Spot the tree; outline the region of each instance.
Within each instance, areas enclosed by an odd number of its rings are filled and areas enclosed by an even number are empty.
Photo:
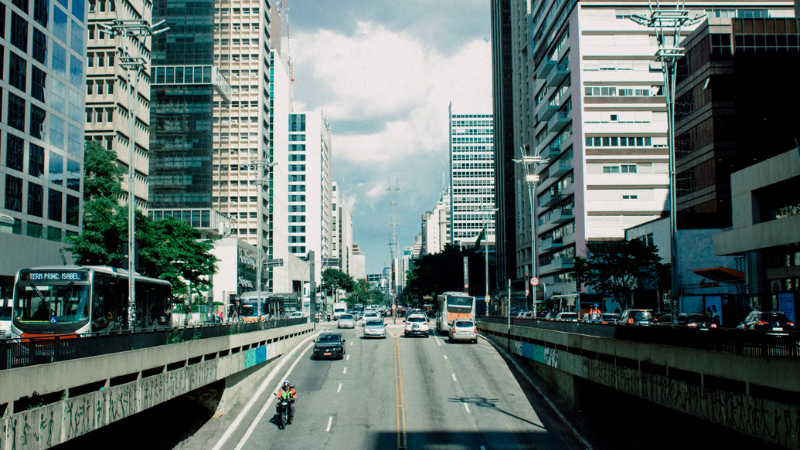
[[[469,257],[469,265],[470,295],[485,295],[485,260],[483,254],[483,249],[473,248],[460,249],[448,244],[443,251],[435,254],[422,255],[408,272],[406,276],[406,286],[401,295],[401,299],[404,303],[415,306],[420,306],[426,296],[434,298],[438,294],[448,291],[464,292],[463,257]]]
[[[352,293],[355,288],[355,282],[352,277],[348,274],[336,269],[328,268],[322,272],[322,281],[319,288],[330,295],[336,294],[339,290],[343,290],[348,293]]]
[[[601,293],[604,297],[611,295],[625,308],[629,307],[630,294],[639,285],[644,283],[657,282],[664,274],[664,267],[657,253],[657,247],[646,243],[638,239],[627,241],[619,241],[599,244],[587,244],[588,258],[575,257],[574,271],[580,282],[591,286],[595,292]]]
[[[128,208],[119,205],[119,199],[123,192],[120,185],[125,170],[117,165],[115,152],[105,149],[96,142],[92,141],[85,144],[85,196],[83,232],[67,239],[71,246],[68,250],[75,256],[77,264],[122,267],[124,260],[124,249],[128,234]],[[213,244],[203,240],[200,232],[180,220],[170,217],[155,222],[137,210],[135,214],[136,240],[139,245],[139,261],[138,272],[146,276],[166,280],[172,283],[174,295],[188,295],[187,282],[192,284],[192,291],[198,293],[206,292],[210,285],[207,277],[215,273],[217,258],[210,253]]]

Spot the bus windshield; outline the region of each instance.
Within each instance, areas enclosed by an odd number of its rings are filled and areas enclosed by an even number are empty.
[[[14,319],[23,323],[74,323],[89,320],[89,286],[71,282],[67,284],[50,284],[43,282],[41,283],[18,283],[15,299],[16,305],[14,312]]]
[[[447,308],[448,312],[453,313],[468,313],[472,312],[472,306],[474,301],[474,297],[447,296]]]
[[[241,306],[240,311],[240,317],[255,317],[257,309],[257,299],[249,299],[244,302]],[[262,309],[262,315],[266,314],[267,308],[267,302],[265,298],[261,303]]]

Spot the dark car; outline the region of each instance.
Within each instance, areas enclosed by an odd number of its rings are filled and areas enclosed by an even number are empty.
[[[776,311],[752,311],[737,328],[745,330],[775,331],[779,332],[794,331],[794,324],[785,313]]]
[[[553,312],[550,312],[546,314],[543,320],[551,321],[555,321],[557,316],[557,313]]]
[[[619,320],[620,314],[614,313],[604,313],[601,315],[601,319],[600,323],[605,324],[613,324],[617,322]]]
[[[717,325],[711,321],[711,320],[707,315],[698,313],[684,313],[678,315],[677,320],[677,326],[706,329],[711,328],[716,328]]]
[[[535,318],[538,319],[543,319],[547,316],[547,312],[543,311],[538,311],[537,313],[536,311]]]
[[[344,358],[345,352],[345,341],[339,333],[321,333],[315,341],[313,352],[313,359],[328,358]]]
[[[654,317],[652,309],[627,309],[622,312],[622,314],[616,323],[623,325],[648,326],[653,325]]]

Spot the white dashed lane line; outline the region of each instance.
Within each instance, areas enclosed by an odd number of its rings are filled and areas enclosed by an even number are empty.
[[[341,382],[338,386],[337,393],[339,393],[341,391],[342,387],[342,383]]]
[[[470,414],[470,410],[467,403],[464,403],[465,408],[468,414],[469,412]]]
[[[331,427],[333,418],[333,416],[330,416],[329,419],[327,426],[326,433],[329,432],[330,432]]]
[[[343,374],[346,374],[347,370],[346,366],[343,371]]]
[[[447,355],[443,355],[445,360],[449,359],[448,358]]]
[[[452,377],[454,381],[457,381],[455,374],[452,374]]]
[[[347,359],[349,362],[350,356],[351,355],[347,355],[346,361]]]

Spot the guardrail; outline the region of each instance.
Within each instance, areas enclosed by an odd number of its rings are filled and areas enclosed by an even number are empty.
[[[700,349],[749,356],[800,359],[800,332],[783,332],[779,333],[755,330],[741,330],[730,328],[720,328],[698,329],[671,325],[633,326],[581,322],[547,321],[539,319],[529,319],[511,318],[511,325],[527,327],[613,339]],[[479,321],[507,325],[509,319],[505,317],[479,317]]]
[[[262,322],[199,325],[160,330],[130,332],[126,331],[101,333],[78,337],[57,337],[10,339],[0,341],[0,370],[37,365],[147,348],[203,339],[233,335],[308,323],[308,318],[270,320]]]

